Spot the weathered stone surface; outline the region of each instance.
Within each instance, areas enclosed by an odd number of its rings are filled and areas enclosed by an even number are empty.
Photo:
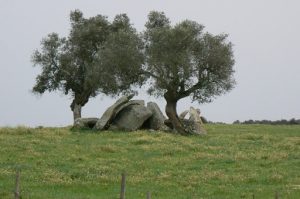
[[[152,116],[146,121],[147,125],[146,123],[147,128],[155,130],[169,130],[169,129],[164,123],[164,122],[166,119],[162,112],[161,111],[158,105],[154,102],[148,102],[147,105],[148,111],[149,109],[152,113]]]
[[[120,106],[116,111],[115,115],[116,115],[125,108],[131,105],[140,105],[144,106],[145,105],[145,101],[143,100],[131,100],[126,103]]]
[[[111,124],[108,129],[110,131],[116,131],[120,130],[115,124]]]
[[[151,117],[152,113],[152,112],[142,105],[129,105],[121,111],[119,113],[115,118],[112,125],[117,126],[117,128],[121,130],[132,131],[139,129],[148,118]]]
[[[190,106],[189,114],[190,112],[190,117],[189,119],[190,123],[189,127],[193,133],[194,134],[205,134],[207,133],[203,126],[203,123],[200,117],[200,110],[196,110],[195,108],[191,107]]]
[[[92,129],[95,125],[99,119],[97,118],[79,118],[75,120],[74,123],[74,127],[77,128],[90,128]]]
[[[198,122],[202,124],[202,121],[200,117],[200,111],[195,109],[196,108],[190,107],[189,114],[190,112],[190,115],[189,120],[191,121]]]
[[[113,105],[108,108],[97,122],[94,128],[98,130],[101,130],[108,129],[109,125],[114,117],[116,116],[116,112],[121,106],[129,101],[134,95],[132,94],[133,95],[125,96],[124,96],[117,100]]]

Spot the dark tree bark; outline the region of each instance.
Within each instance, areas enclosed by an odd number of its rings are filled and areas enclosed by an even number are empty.
[[[70,107],[73,113],[73,117],[74,121],[74,123],[76,119],[81,118],[81,114],[82,106],[78,101],[76,98],[74,99],[73,100],[70,106]]]
[[[74,98],[70,106],[71,109],[73,113],[73,117],[74,121],[74,123],[76,119],[81,118],[81,114],[82,108],[88,101],[92,94],[90,93],[92,92],[84,92],[86,93],[75,94]]]
[[[179,134],[186,135],[188,134],[178,116],[177,111],[177,105],[178,99],[174,96],[173,96],[168,93],[167,92],[164,96],[166,101],[167,102],[165,112],[166,110],[166,115],[167,115],[169,119],[172,124],[173,129],[175,129]]]
[[[82,106],[79,104],[75,103],[74,106],[73,110],[71,111],[73,111],[73,115],[74,121],[79,118],[81,118],[81,114]]]

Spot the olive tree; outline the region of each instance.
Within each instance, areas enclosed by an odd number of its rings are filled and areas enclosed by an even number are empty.
[[[234,71],[233,69],[234,61],[232,48],[232,44],[226,40],[227,35],[223,34],[217,35],[213,35],[203,31],[204,26],[194,21],[186,20],[172,26],[169,20],[163,12],[152,12],[149,13],[144,34],[146,62],[144,68],[144,72],[150,77],[151,85],[149,91],[150,95],[163,96],[166,101],[166,107],[165,111],[175,130],[182,134],[186,134],[190,133],[184,127],[182,123],[179,119],[176,111],[177,103],[180,99],[190,96],[192,100],[200,103],[211,102],[213,98],[227,92],[232,89],[235,83],[233,76]]]
[[[57,33],[51,33],[41,41],[41,50],[36,50],[32,57],[33,64],[41,67],[41,72],[36,79],[36,83],[33,88],[33,92],[41,94],[47,91],[51,92],[57,90],[61,91],[66,95],[71,95],[73,99],[70,107],[73,112],[74,120],[81,117],[81,109],[88,101],[91,97],[95,97],[98,93],[103,93],[107,95],[115,95],[121,92],[128,92],[132,91],[132,85],[142,83],[143,79],[139,74],[143,63],[142,43],[136,31],[131,25],[129,19],[126,14],[117,15],[112,22],[109,22],[105,16],[99,15],[85,19],[82,14],[78,9],[70,13],[71,28],[68,37],[59,37]]]

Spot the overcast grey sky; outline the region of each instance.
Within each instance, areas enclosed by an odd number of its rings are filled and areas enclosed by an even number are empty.
[[[118,13],[127,13],[134,25],[139,31],[143,30],[147,15],[151,10],[164,11],[173,23],[186,19],[194,20],[206,26],[206,31],[216,34],[228,32],[230,41],[234,44],[236,86],[231,92],[218,98],[209,104],[192,104],[189,99],[180,101],[178,107],[178,113],[193,105],[200,108],[203,115],[210,120],[215,121],[231,122],[235,120],[258,119],[267,119],[274,120],[281,119],[300,118],[300,11],[300,0],[228,0],[224,1],[216,0],[150,0],[62,0],[50,0],[46,1],[38,0],[0,0],[0,126],[15,126],[19,125],[34,126],[40,125],[49,126],[60,126],[72,124],[72,114],[69,107],[72,99],[59,93],[47,93],[38,98],[30,92],[40,68],[33,68],[30,59],[32,52],[40,46],[41,39],[51,32],[56,32],[65,37],[69,30],[69,14],[71,10],[80,9],[87,18],[99,14],[107,15],[111,19]],[[104,96],[100,96],[91,100],[83,109],[83,117],[99,117],[109,105],[113,103],[114,99]],[[149,98],[144,92],[138,97],[147,101],[156,101],[163,110],[165,103],[163,99]]]

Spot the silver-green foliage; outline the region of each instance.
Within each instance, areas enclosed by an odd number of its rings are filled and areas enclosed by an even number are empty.
[[[234,85],[233,72],[234,74],[233,66],[234,62],[232,48],[232,44],[226,40],[227,35],[221,34],[215,36],[209,33],[203,31],[204,26],[194,21],[186,20],[172,26],[169,20],[163,13],[157,12],[151,12],[148,17],[148,21],[146,24],[146,30],[144,34],[145,42],[145,48],[147,65],[146,70],[153,80],[153,84],[149,91],[154,94],[161,96],[167,93],[171,93],[176,100],[189,96],[201,103],[211,101],[213,97],[224,93],[231,89]]]
[[[191,96],[194,101],[198,101],[199,103],[210,102],[214,97],[225,93],[233,88],[235,82],[233,76],[234,71],[233,68],[234,62],[232,48],[232,44],[226,40],[227,36],[223,34],[215,36],[209,33],[203,32],[204,26],[194,21],[186,20],[172,26],[168,18],[162,12],[151,12],[148,17],[148,21],[146,24],[146,31],[144,32],[146,63],[145,68],[146,74],[150,77],[151,81],[149,93],[158,96],[164,96],[167,103],[166,108],[166,113],[174,128],[181,134],[187,134],[189,133],[183,126],[177,115],[176,109],[177,103],[180,99]]]
[[[123,92],[131,91],[133,83],[134,84],[143,82],[141,76],[135,74],[140,74],[140,70],[143,62],[142,45],[141,40],[136,31],[131,25],[129,19],[126,14],[121,14],[116,16],[113,22],[109,22],[105,16],[99,15],[85,19],[82,14],[78,9],[70,13],[71,29],[67,37],[59,37],[57,33],[50,34],[41,41],[41,50],[36,50],[32,57],[33,64],[41,66],[42,70],[36,79],[36,83],[33,88],[33,92],[42,94],[46,91],[60,90],[65,94],[71,94],[74,98],[71,106],[72,110],[75,104],[83,106],[87,103],[90,97],[96,96],[99,92],[110,95],[114,95]]]

